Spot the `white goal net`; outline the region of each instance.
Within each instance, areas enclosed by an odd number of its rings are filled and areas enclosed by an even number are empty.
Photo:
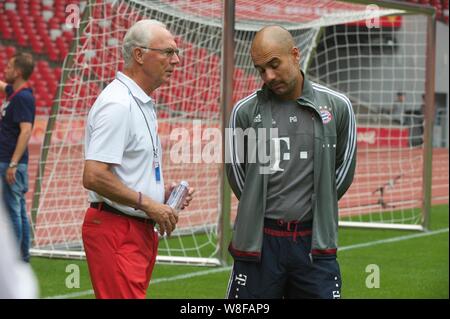
[[[197,190],[195,199],[187,210],[182,212],[176,232],[169,238],[160,238],[158,261],[218,264],[217,227],[221,204],[219,199],[221,164],[211,160],[211,153],[221,154],[220,145],[214,144],[210,128],[220,128],[221,56],[223,2],[213,0],[178,0],[124,1],[89,1],[81,3],[82,20],[62,69],[61,79],[47,129],[47,138],[43,146],[33,208],[34,254],[67,257],[83,257],[81,226],[88,203],[86,190],[82,187],[84,124],[89,110],[98,95],[123,67],[121,43],[127,29],[135,22],[146,17],[163,21],[176,36],[181,53],[181,62],[169,84],[158,89],[153,96],[157,102],[159,132],[164,150],[163,165],[166,182],[186,180]],[[279,24],[291,31],[302,53],[301,67],[305,70],[309,79],[346,94],[353,103],[358,129],[358,164],[354,183],[340,203],[341,220],[353,222],[420,225],[422,217],[419,209],[422,203],[423,117],[419,112],[425,87],[425,57],[426,17],[418,15],[403,15],[406,11],[328,0],[319,1],[299,0],[237,0],[236,4],[235,53],[233,101],[237,101],[259,88],[262,84],[250,58],[249,47],[255,32],[267,24]],[[183,158],[174,160],[174,151],[182,139],[190,142]],[[393,107],[398,91],[405,95],[404,104]],[[232,221],[237,203],[233,198]]]

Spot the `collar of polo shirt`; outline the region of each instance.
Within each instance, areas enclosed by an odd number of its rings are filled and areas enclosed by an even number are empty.
[[[136,83],[135,81],[134,81],[123,73],[119,71],[118,70],[116,78],[125,83],[131,92],[131,93],[135,98],[140,100],[141,102],[145,104],[153,100],[152,99],[152,98],[145,93]]]

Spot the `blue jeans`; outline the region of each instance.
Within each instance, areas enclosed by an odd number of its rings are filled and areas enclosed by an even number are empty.
[[[2,195],[5,206],[10,215],[15,234],[21,250],[21,254],[24,261],[28,262],[30,257],[30,226],[27,215],[25,200],[25,195],[28,190],[28,164],[20,164],[17,166],[16,177],[16,181],[13,185],[9,185],[6,180],[6,173],[9,163],[0,163],[0,174],[2,185]]]

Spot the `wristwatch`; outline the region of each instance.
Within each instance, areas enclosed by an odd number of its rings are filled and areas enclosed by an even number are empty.
[[[9,168],[16,168],[18,164],[19,163],[14,162],[10,162],[9,164]]]

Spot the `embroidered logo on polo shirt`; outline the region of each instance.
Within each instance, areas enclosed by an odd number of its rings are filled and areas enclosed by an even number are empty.
[[[332,119],[332,114],[327,110],[322,110],[320,111],[323,124],[325,124],[329,123]]]

